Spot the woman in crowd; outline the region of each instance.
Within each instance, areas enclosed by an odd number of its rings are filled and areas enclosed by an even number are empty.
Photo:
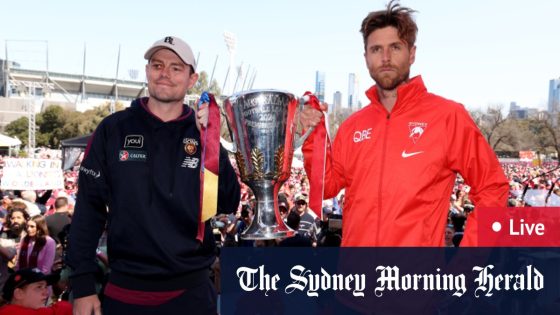
[[[42,215],[38,215],[31,218],[27,223],[27,235],[22,240],[20,244],[20,249],[16,267],[16,270],[28,268],[38,268],[43,274],[50,274],[53,266],[55,255],[56,245],[54,239],[48,235],[48,230],[45,219]]]

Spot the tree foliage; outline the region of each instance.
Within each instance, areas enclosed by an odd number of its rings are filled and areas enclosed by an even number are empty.
[[[12,137],[17,137],[18,139],[22,141],[22,145],[26,145],[28,141],[28,135],[29,121],[27,117],[22,117],[13,121],[7,125],[6,124],[5,130],[6,134]]]
[[[110,102],[106,103],[93,109],[83,112],[83,113],[74,111],[66,110],[57,105],[52,105],[48,107],[41,113],[36,116],[36,146],[40,147],[59,148],[62,140],[92,133],[103,118],[109,115],[110,111]],[[5,126],[5,132],[10,136],[19,138],[22,142],[22,146],[28,146],[28,131],[29,121],[27,117],[22,117]],[[116,112],[125,108],[122,103],[117,102],[115,106]]]
[[[209,79],[208,74],[204,71],[203,71],[199,74],[199,78],[197,82],[194,86],[193,88],[188,91],[188,94],[200,95],[202,92],[207,91],[213,94],[217,97],[221,95],[221,90],[219,86],[218,87],[218,83],[214,78],[210,84],[208,83]]]
[[[560,117],[554,117],[549,114],[540,114],[529,119],[515,119],[504,114],[500,105],[491,106],[485,111],[478,110],[470,113],[473,119],[492,148],[497,152],[514,152],[530,150],[560,155]],[[101,121],[110,114],[110,102],[84,112],[68,111],[57,105],[52,105],[36,116],[36,145],[55,149],[60,147],[60,142],[64,139],[85,135],[93,132]],[[7,125],[4,130],[9,136],[16,137],[21,140],[24,147],[28,145],[28,117],[21,117]],[[191,90],[191,94],[199,94],[207,90],[219,97],[220,91],[215,80],[208,88],[208,75],[202,71],[198,85]],[[343,109],[329,115],[329,128],[333,139],[341,123],[351,114],[349,110]],[[229,138],[225,117],[222,112],[222,127],[221,133],[225,138]],[[118,103],[114,106],[117,111],[125,109],[122,103]]]
[[[501,151],[516,152],[529,150],[544,153],[554,153],[560,156],[560,126],[556,123],[552,116],[546,113],[542,113],[528,119],[517,119],[510,117],[506,117],[503,113],[502,106],[491,106],[484,112],[480,110],[470,112],[471,116],[494,151]]]

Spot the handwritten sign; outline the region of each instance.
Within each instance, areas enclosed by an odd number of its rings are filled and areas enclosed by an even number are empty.
[[[62,160],[40,159],[33,159],[29,158],[21,159],[9,159],[4,159],[5,163],[3,170],[3,175],[1,179],[0,188],[3,189],[26,190],[57,189],[63,188],[63,176],[61,166]]]

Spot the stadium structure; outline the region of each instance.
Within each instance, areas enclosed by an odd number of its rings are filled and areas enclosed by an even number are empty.
[[[26,116],[31,112],[39,112],[50,105],[55,104],[69,110],[84,111],[107,102],[121,102],[126,104],[135,98],[147,95],[146,82],[79,75],[22,68],[19,63],[12,61],[0,60],[0,129],[4,128],[8,123],[22,116]]]
[[[138,71],[134,69],[134,73],[129,73],[129,79],[123,79],[118,75],[120,55],[120,46],[115,77],[90,76],[86,74],[85,45],[84,47],[83,70],[81,74],[50,71],[48,64],[48,43],[44,41],[6,41],[6,51],[4,59],[0,59],[0,133],[11,122],[22,117],[28,117],[30,123],[28,149],[33,149],[35,145],[35,115],[43,111],[50,105],[58,105],[67,110],[83,112],[98,106],[109,103],[113,113],[116,102],[128,107],[131,101],[139,97],[148,96],[147,84],[143,79],[138,81]],[[236,68],[234,59],[235,49],[230,38],[235,38],[234,34],[226,32],[225,37],[230,57],[228,70],[229,80],[235,82],[233,90],[228,95],[236,91],[235,86],[243,90],[247,81],[241,70],[242,66]],[[28,66],[24,65],[25,60],[14,58],[9,54],[8,47],[16,46],[23,42],[32,42],[35,58],[40,60],[39,67]],[[184,102],[192,106],[199,95],[187,95]],[[256,75],[256,69],[249,79],[248,89],[252,88]],[[216,57],[210,80],[214,77],[214,72],[218,58]],[[225,75],[224,86],[228,83],[228,74]],[[35,47],[45,46],[44,52]]]

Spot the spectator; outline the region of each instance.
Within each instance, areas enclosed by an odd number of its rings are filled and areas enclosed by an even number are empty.
[[[15,202],[19,202],[25,204],[26,212],[30,215],[28,216],[33,216],[41,214],[40,210],[38,207],[38,206],[31,202],[22,198],[16,198],[12,201]]]
[[[27,191],[22,191],[21,193],[22,199],[29,202],[34,205],[29,208],[33,208],[33,211],[29,211],[31,216],[35,215],[35,208],[36,206],[42,216],[43,215],[44,215],[47,209],[45,205],[52,193],[52,190],[48,190],[42,194],[40,198],[38,198],[37,193],[36,191],[29,190]]]
[[[310,238],[299,233],[295,233],[295,236],[285,238],[278,243],[278,246],[283,247],[311,247],[313,244]],[[297,232],[299,228],[301,218],[299,214],[293,211],[287,216],[287,225],[292,229]]]
[[[51,215],[47,216],[45,218],[49,232],[49,235],[55,240],[57,244],[61,244],[59,233],[63,230],[65,226],[71,223],[70,215],[68,209],[68,199],[65,197],[57,197],[54,204],[55,212]]]
[[[288,216],[289,208],[288,200],[285,194],[281,193],[279,194],[278,195],[278,202],[279,212],[282,219],[282,220],[286,221]]]
[[[254,240],[245,240],[241,238],[242,233],[250,226],[254,217],[253,209],[251,207],[249,203],[241,204],[240,219],[236,221],[236,225],[235,230],[237,234],[238,245],[241,247],[252,247],[256,244]]]
[[[1,238],[0,241],[0,290],[1,290],[9,275],[9,264],[13,261],[17,254],[16,243],[12,240]]]
[[[52,285],[58,281],[58,275],[46,275],[42,273],[37,269],[22,269],[10,275],[3,289],[3,299],[9,303],[0,308],[0,315],[72,315],[72,308],[71,304],[65,301],[58,302],[47,307],[45,306],[47,302],[49,294],[48,286]]]
[[[318,230],[317,223],[315,217],[311,215],[308,206],[308,202],[307,195],[301,193],[295,196],[295,201],[296,205],[293,211],[295,211],[300,217],[300,222],[298,230],[298,234],[300,234],[310,239],[314,245],[316,245]]]
[[[4,225],[2,233],[0,237],[7,239],[12,239],[18,244],[25,234],[26,224],[30,217],[27,211],[27,204],[21,201],[14,200],[10,206],[9,206],[7,219]]]
[[[54,262],[56,247],[55,241],[48,235],[48,231],[45,219],[42,215],[38,215],[31,218],[27,223],[27,235],[21,240],[19,253],[16,268],[16,270],[30,268],[37,268],[46,275],[51,273]]]
[[[11,200],[8,195],[4,195],[2,198],[0,205],[0,219],[2,224],[5,222],[7,214],[8,214],[8,208],[12,201]]]
[[[455,233],[455,230],[452,224],[448,224],[446,227],[444,239],[445,247],[455,247],[454,243],[453,242],[453,237]]]

